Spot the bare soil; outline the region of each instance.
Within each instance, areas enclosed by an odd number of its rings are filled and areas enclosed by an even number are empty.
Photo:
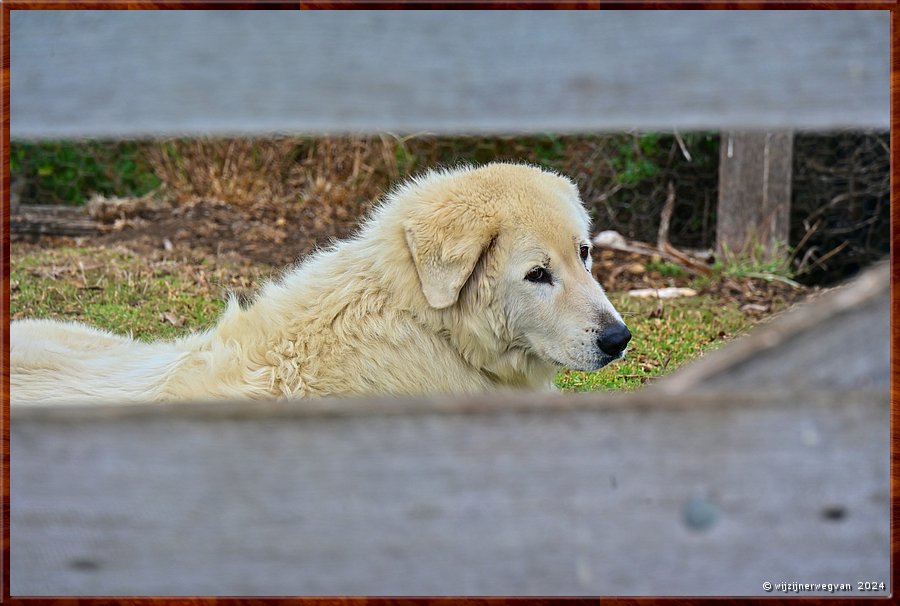
[[[242,265],[247,264],[275,270],[294,262],[316,249],[354,233],[360,217],[342,205],[294,204],[240,206],[205,198],[187,204],[154,206],[140,209],[130,216],[104,217],[107,231],[96,235],[77,237],[13,235],[13,250],[25,253],[28,249],[64,246],[95,247],[123,247],[152,262],[162,259],[181,259],[194,262],[225,257]],[[735,278],[727,276],[700,284],[698,291],[741,306],[748,315],[761,316],[795,302],[813,293],[815,289],[797,288],[783,282],[754,278]],[[595,250],[594,273],[607,290],[613,291],[674,286],[698,286],[691,275],[665,275],[654,268],[653,260],[645,256],[608,250]]]

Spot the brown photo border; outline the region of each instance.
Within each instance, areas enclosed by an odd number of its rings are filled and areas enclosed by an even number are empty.
[[[9,337],[10,315],[10,160],[10,10],[102,9],[107,10],[180,10],[203,9],[241,10],[402,9],[597,9],[778,10],[890,10],[891,36],[890,88],[891,92],[890,126],[891,176],[891,385],[890,389],[891,559],[891,587],[895,592],[900,585],[898,569],[893,566],[900,547],[898,520],[900,513],[900,431],[898,427],[900,394],[897,380],[900,362],[893,352],[898,338],[897,319],[900,315],[900,270],[894,261],[897,239],[900,234],[900,183],[896,177],[899,118],[896,103],[900,85],[900,35],[900,0],[785,1],[775,0],[708,2],[696,0],[634,2],[630,0],[587,0],[564,2],[541,0],[480,1],[458,0],[435,2],[428,0],[345,0],[290,2],[279,1],[217,1],[195,0],[119,1],[2,0],[0,22],[2,107],[0,195],[0,237],[2,241],[2,296],[0,300],[2,347],[2,390],[0,396],[0,427],[2,431],[2,449],[0,453],[0,509],[2,532],[0,603],[27,605],[104,606],[118,604],[133,606],[215,606],[305,604],[320,606],[400,606],[427,605],[498,606],[528,604],[604,605],[638,606],[642,604],[661,603],[693,605],[715,603],[768,605],[787,601],[838,606],[863,602],[875,604],[894,603],[891,597],[793,597],[783,596],[740,598],[716,597],[604,597],[600,598],[566,597],[260,597],[10,597],[10,436]]]

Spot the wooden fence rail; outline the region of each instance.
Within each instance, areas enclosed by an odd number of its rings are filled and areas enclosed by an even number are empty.
[[[13,138],[118,137],[212,134],[269,134],[279,132],[578,132],[632,129],[807,128],[887,128],[889,121],[889,11],[690,11],[510,12],[424,11],[396,12],[13,11],[11,15],[11,134]]]
[[[763,582],[848,582],[889,579],[889,410],[886,392],[774,392],[756,394],[727,392],[663,399],[647,392],[618,397],[542,398],[533,395],[507,396],[485,402],[328,402],[328,415],[299,403],[256,408],[250,405],[95,408],[88,412],[15,410],[12,438],[12,591],[14,595],[493,595],[589,595],[593,594],[764,595]]]

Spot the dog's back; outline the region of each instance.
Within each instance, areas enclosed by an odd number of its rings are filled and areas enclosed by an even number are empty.
[[[77,402],[81,399],[108,399],[112,404],[124,401],[153,399],[162,388],[160,380],[183,354],[173,343],[147,344],[76,323],[66,323],[49,320],[24,320],[10,323],[10,360],[11,400],[16,403],[63,401]]]

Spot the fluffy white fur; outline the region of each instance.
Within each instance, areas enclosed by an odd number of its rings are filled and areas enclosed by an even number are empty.
[[[565,178],[526,165],[494,164],[483,167],[431,172],[391,192],[354,237],[316,253],[261,288],[255,300],[244,309],[232,298],[215,328],[170,342],[143,343],[78,324],[41,320],[17,321],[11,325],[11,391],[13,403],[60,401],[121,401],[233,398],[303,397],[336,394],[404,394],[477,392],[499,387],[548,388],[560,366],[590,370],[612,361],[595,345],[598,332],[621,320],[590,273],[590,256],[585,263],[580,248],[588,242],[589,220],[574,185]],[[552,273],[553,284],[534,283],[523,276],[540,265]]]

